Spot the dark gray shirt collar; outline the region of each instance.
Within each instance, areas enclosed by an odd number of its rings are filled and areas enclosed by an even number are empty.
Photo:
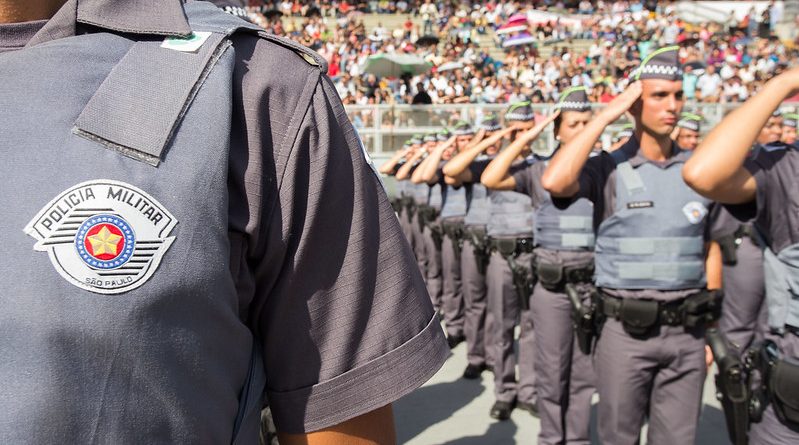
[[[622,146],[618,149],[633,167],[637,167],[645,163],[650,163],[661,168],[667,168],[676,163],[684,163],[690,155],[690,152],[680,149],[673,141],[671,156],[664,161],[657,161],[651,160],[642,155],[639,149],[640,145],[634,135]]]
[[[187,36],[192,33],[183,9],[181,0],[68,0],[62,7],[34,37],[28,42],[27,46],[33,46],[50,41],[75,35],[78,24],[89,25],[117,32],[163,36]]]

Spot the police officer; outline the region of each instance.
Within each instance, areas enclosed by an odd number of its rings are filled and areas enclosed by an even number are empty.
[[[395,190],[394,207],[399,219],[402,231],[412,248],[414,245],[414,241],[412,227],[412,219],[415,212],[413,197],[408,181],[402,181],[396,180]],[[408,139],[396,153],[379,168],[380,173],[386,175],[395,176],[400,168],[404,166],[413,153],[413,148],[414,143],[413,139]]]
[[[768,82],[757,94],[731,113],[707,136],[685,168],[683,175],[691,187],[710,198],[729,205],[730,211],[741,217],[755,216],[754,225],[765,243],[764,266],[770,344],[764,350],[767,357],[760,372],[764,372],[769,403],[761,421],[752,425],[749,440],[752,444],[783,444],[799,442],[799,422],[794,403],[799,393],[795,362],[799,357],[799,310],[796,284],[799,280],[796,256],[799,227],[795,217],[799,210],[795,198],[799,193],[797,178],[799,154],[795,146],[773,150],[763,149],[755,157],[750,156],[750,148],[773,119],[773,113],[784,99],[799,93],[799,68],[793,68]]]
[[[529,311],[522,308],[529,298],[527,287],[531,279],[529,268],[532,252],[532,209],[526,196],[510,191],[493,192],[489,193],[489,217],[486,228],[490,253],[486,275],[488,313],[492,316],[491,328],[486,333],[486,344],[492,351],[496,403],[490,409],[490,416],[499,420],[507,420],[516,405],[535,414],[536,409],[535,380],[531,353],[534,346],[534,336]],[[491,126],[485,130],[496,132],[472,149],[466,151],[459,162],[469,166],[468,170],[463,170],[455,179],[466,183],[476,181],[491,159],[473,162],[483,151],[513,137],[522,129],[528,129],[534,124],[534,117],[529,102],[511,105],[504,117],[510,125],[503,129],[495,116],[489,116]],[[519,359],[514,349],[514,328],[521,324],[521,335],[519,339]],[[517,361],[519,365],[519,378],[517,383],[516,369]]]
[[[5,192],[1,198],[0,239],[5,253],[0,260],[0,375],[4,383],[0,403],[0,443],[131,443],[256,443],[263,403],[268,399],[283,443],[393,443],[392,402],[422,384],[447,359],[446,343],[390,204],[326,73],[323,58],[295,44],[275,37],[204,2],[117,0],[6,0],[0,3],[0,129],[0,178]]]
[[[494,137],[494,142],[486,148],[476,148],[485,138],[494,136],[500,127],[496,119],[484,118],[470,144],[453,157],[442,169],[446,181],[454,185],[470,188],[472,192],[467,195],[468,201],[467,211],[464,217],[464,241],[461,254],[461,266],[462,288],[464,299],[464,334],[467,352],[467,365],[462,376],[467,379],[478,379],[484,370],[493,367],[493,361],[489,355],[485,333],[492,321],[487,313],[485,275],[488,262],[488,249],[486,233],[486,226],[490,217],[488,194],[486,188],[469,175],[470,181],[463,181],[462,176],[476,158],[482,161],[488,157],[495,155],[499,148],[501,136]],[[463,126],[454,128],[454,135],[468,135],[474,131],[470,128]]]
[[[425,182],[429,185],[440,190],[441,202],[441,209],[438,221],[429,223],[431,230],[437,231],[441,245],[440,249],[442,289],[442,309],[449,345],[452,349],[464,340],[463,327],[463,303],[460,266],[460,252],[462,225],[467,206],[467,187],[457,187],[445,183],[441,168],[457,151],[471,140],[471,136],[462,134],[459,136],[453,135],[449,130],[445,129],[438,133],[438,144],[431,154],[414,174],[413,180]],[[459,122],[455,128],[462,130],[470,127],[464,122]]]
[[[591,120],[578,135],[555,154],[542,177],[542,185],[561,206],[577,198],[588,198],[593,202],[596,221],[595,281],[601,292],[597,311],[606,318],[595,347],[594,360],[599,397],[599,435],[602,443],[637,444],[644,419],[649,418],[648,443],[694,443],[706,367],[704,332],[707,323],[717,316],[720,298],[706,290],[705,264],[713,273],[713,287],[720,285],[720,257],[705,254],[711,202],[692,191],[682,180],[680,173],[687,156],[670,139],[682,105],[682,75],[675,46],[657,50],[644,59],[635,74],[636,81]],[[635,118],[635,135],[617,151],[589,158],[593,146],[605,128],[629,110]]]
[[[681,113],[672,137],[680,148],[691,151],[695,150],[698,145],[700,136],[700,128],[703,117],[693,113],[684,112]]]
[[[425,219],[429,211],[430,187],[423,183],[413,183],[411,179],[413,175],[420,166],[422,162],[429,154],[428,149],[424,145],[424,135],[418,134],[411,138],[412,145],[411,154],[407,161],[400,167],[395,175],[396,181],[406,181],[405,190],[412,196],[411,225],[412,248],[417,261],[417,265],[428,286],[428,291],[435,310],[439,312],[441,305],[439,292],[429,292],[429,284],[427,280],[429,263],[428,246],[431,242],[425,238],[424,231]]]
[[[797,123],[799,123],[799,114],[795,113],[786,113],[783,117],[783,124],[782,135],[781,139],[783,143],[788,144],[793,144],[797,139]]]
[[[534,358],[539,411],[541,422],[538,444],[590,443],[589,429],[594,380],[590,357],[576,348],[572,324],[572,304],[565,291],[568,285],[584,300],[589,300],[593,270],[593,206],[589,200],[582,198],[566,209],[558,209],[541,186],[540,178],[547,164],[546,160],[533,163],[511,175],[510,170],[514,160],[538,138],[548,124],[554,122],[555,139],[561,144],[567,144],[585,127],[591,116],[591,107],[585,87],[573,87],[562,92],[554,113],[533,128],[521,134],[489,164],[482,176],[482,182],[492,190],[513,190],[530,196],[535,213],[534,245],[535,249],[534,271],[538,278],[529,304],[536,333]]]

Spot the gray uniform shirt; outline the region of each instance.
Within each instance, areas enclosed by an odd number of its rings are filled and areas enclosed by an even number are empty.
[[[219,317],[238,317],[262,346],[267,378],[267,393],[279,430],[297,433],[325,428],[385,405],[412,391],[436,372],[449,353],[411,251],[404,238],[377,176],[371,169],[321,60],[247,33],[233,37],[236,58],[227,188],[229,194],[227,231],[230,244],[230,278],[235,283],[236,295],[216,297],[235,301],[237,310]],[[50,21],[0,26],[0,51],[7,52],[92,32],[116,32],[131,38],[162,39],[187,28],[180,1],[106,0],[69,0]],[[75,412],[63,412],[71,426],[66,436],[79,441],[91,441],[87,435],[126,431],[124,427],[95,429],[107,416],[100,412],[90,415],[79,407],[99,406],[146,417],[148,410],[135,386],[109,389],[130,396],[104,400],[68,400]],[[206,418],[213,399],[205,406],[191,406],[171,419],[157,419],[172,425],[171,436],[178,441],[189,418]],[[38,422],[44,431],[49,424],[64,425],[64,419],[39,418],[23,420]],[[104,436],[111,441],[152,441],[144,437],[122,437]],[[81,365],[103,367],[108,363],[87,361]],[[298,102],[301,92],[310,92],[308,101]],[[215,422],[232,423],[233,419],[219,418]],[[222,373],[228,364],[216,363]],[[160,358],[168,366],[170,356]],[[6,393],[5,397],[27,397]]]

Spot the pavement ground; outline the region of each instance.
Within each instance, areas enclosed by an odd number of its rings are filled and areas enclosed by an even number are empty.
[[[394,410],[398,439],[398,443],[410,445],[481,445],[536,444],[540,421],[523,410],[514,410],[510,420],[502,422],[490,418],[488,412],[494,401],[492,374],[486,370],[480,380],[467,380],[460,377],[467,363],[465,343],[461,343],[452,352],[450,357],[440,371],[422,387],[395,403]],[[712,375],[716,372],[713,368],[706,379],[703,395],[704,404],[700,421],[696,444],[707,445],[730,445],[726,430],[724,417],[719,404],[715,399],[715,391]],[[599,444],[596,434],[596,396],[592,418],[593,444]],[[644,429],[642,443],[646,443],[646,430]]]

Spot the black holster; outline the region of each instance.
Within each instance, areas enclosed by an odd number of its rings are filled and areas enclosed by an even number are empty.
[[[467,231],[473,247],[477,269],[482,275],[486,275],[487,267],[490,257],[490,252],[488,240],[483,230],[469,229]]]
[[[532,241],[525,243],[528,247],[523,250],[518,239],[495,239],[492,243],[500,255],[504,257],[508,264],[512,274],[512,279],[519,303],[522,310],[530,310],[529,302],[535,282],[527,269],[516,262],[516,258],[522,253],[528,253],[532,252]]]
[[[748,441],[747,433],[750,423],[750,404],[751,396],[749,388],[749,370],[736,351],[728,348],[726,339],[716,328],[709,328],[706,333],[706,340],[711,349],[718,368],[718,373],[715,377],[716,391],[716,397],[721,402],[725,416],[726,425],[730,439],[734,445],[746,445]]]
[[[552,292],[562,292],[566,283],[590,283],[592,280],[594,269],[593,263],[584,266],[570,267],[559,264],[542,262],[534,258],[532,262],[532,270],[534,270],[538,280],[544,288]]]
[[[458,262],[460,262],[464,236],[464,226],[460,223],[442,222],[441,225],[444,235],[448,237],[451,241],[454,255]]]
[[[722,260],[724,264],[729,266],[733,266],[737,264],[737,249],[738,245],[736,237],[732,234],[721,237],[716,240],[720,247],[722,256]]]
[[[578,346],[581,352],[587,355],[591,354],[594,342],[599,330],[595,300],[596,289],[592,287],[592,293],[591,304],[587,305],[583,303],[583,299],[575,284],[567,283],[564,287],[565,293],[569,299],[572,307],[571,315],[573,327]]]

